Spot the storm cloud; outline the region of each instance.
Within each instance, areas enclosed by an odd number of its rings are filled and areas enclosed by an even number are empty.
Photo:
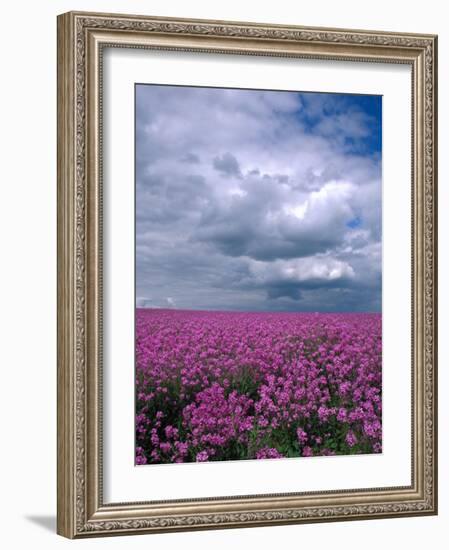
[[[381,97],[369,96],[147,85],[136,85],[136,293],[138,306],[204,309],[301,311],[379,311],[381,307],[382,248],[381,243]]]

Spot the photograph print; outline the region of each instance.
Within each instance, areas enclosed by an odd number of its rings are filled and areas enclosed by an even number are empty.
[[[135,84],[135,295],[135,465],[291,458],[382,453],[382,97],[375,95]]]

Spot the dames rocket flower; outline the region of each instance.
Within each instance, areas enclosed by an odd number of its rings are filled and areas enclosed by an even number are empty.
[[[136,313],[136,445],[135,464],[194,462],[223,460],[260,459],[378,453],[382,452],[382,330],[380,314],[247,313],[138,309]]]

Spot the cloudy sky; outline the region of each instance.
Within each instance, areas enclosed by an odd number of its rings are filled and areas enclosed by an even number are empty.
[[[136,87],[136,301],[138,307],[173,307],[184,309],[299,311],[381,311],[381,97],[372,96],[147,85]]]

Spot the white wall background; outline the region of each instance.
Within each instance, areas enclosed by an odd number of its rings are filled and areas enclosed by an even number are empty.
[[[449,534],[449,442],[448,436],[449,402],[444,393],[448,386],[449,339],[445,335],[449,328],[448,305],[449,255],[447,241],[449,218],[444,212],[449,200],[448,176],[449,162],[446,153],[449,147],[448,117],[449,75],[449,33],[444,3],[437,0],[398,2],[379,0],[369,4],[355,0],[300,2],[281,0],[273,2],[230,0],[214,3],[201,0],[153,0],[149,2],[134,0],[88,0],[26,2],[17,0],[2,6],[0,112],[1,177],[0,228],[1,257],[0,280],[0,318],[2,382],[0,386],[1,427],[0,490],[3,548],[64,548],[71,544],[83,548],[99,547],[156,548],[216,549],[232,548],[313,547],[351,550],[362,547],[366,550],[390,546],[395,539],[407,550],[422,548],[443,549]],[[433,33],[439,33],[440,159],[439,171],[440,237],[440,375],[440,513],[438,517],[371,521],[98,539],[70,542],[55,535],[56,493],[56,122],[56,14],[70,10],[84,10],[202,18]]]

